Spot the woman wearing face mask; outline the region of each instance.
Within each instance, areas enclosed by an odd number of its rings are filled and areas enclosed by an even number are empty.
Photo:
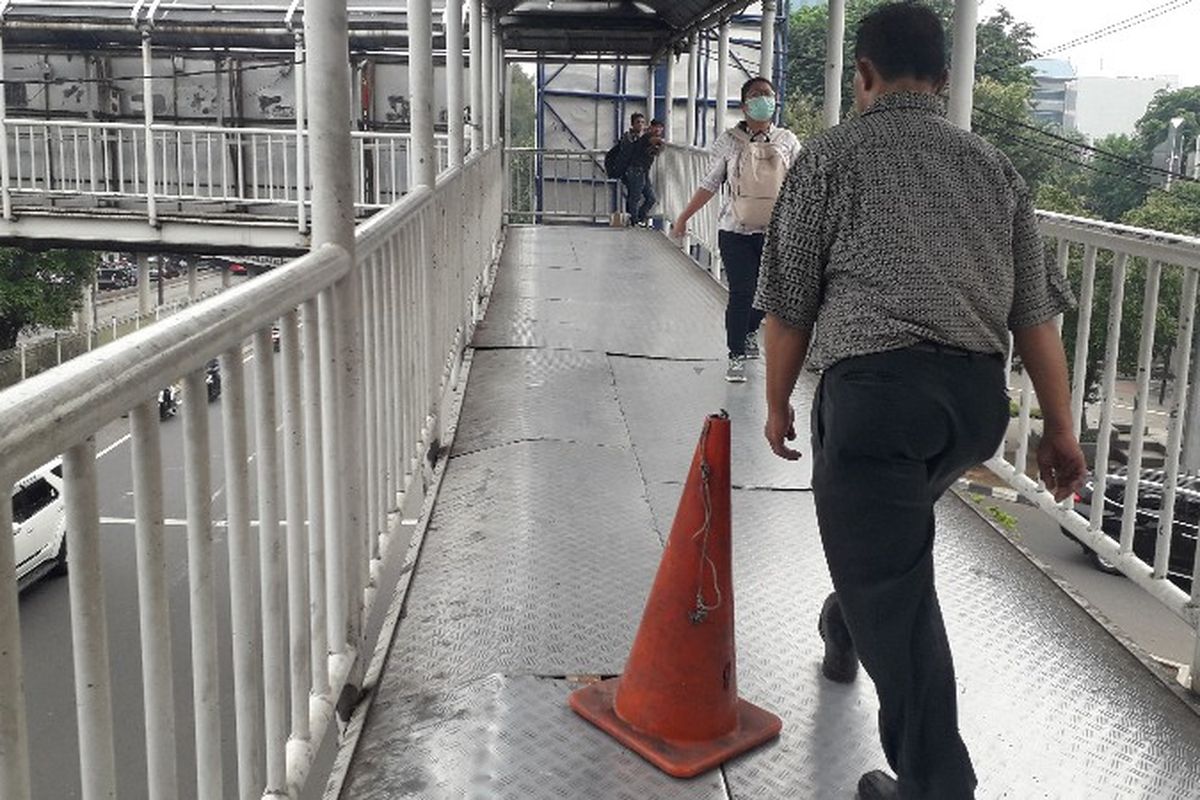
[[[672,228],[671,237],[682,241],[686,235],[688,220],[726,187],[719,222],[719,247],[729,286],[725,323],[729,361],[725,377],[730,383],[746,382],[745,360],[758,357],[757,331],[764,314],[751,306],[757,285],[765,231],[783,180],[801,147],[793,132],[772,123],[776,109],[776,97],[773,83],[759,76],[746,82],[741,89],[741,107],[745,118],[716,139],[712,147],[712,162],[709,172]]]

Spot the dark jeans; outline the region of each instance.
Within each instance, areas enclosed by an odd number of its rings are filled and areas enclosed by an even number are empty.
[[[879,721],[883,750],[900,783],[901,796],[910,800],[961,800],[973,798],[977,778],[958,728],[955,674],[934,581],[934,503],[967,468],[992,456],[1009,422],[1002,360],[995,356],[938,353],[912,348],[844,360],[824,373],[812,414],[813,490],[821,536],[834,587],[862,663],[876,684],[880,704]]]
[[[765,315],[752,305],[757,286],[764,239],[764,234],[741,234],[720,230],[718,241],[720,253],[726,274],[729,289],[725,320],[728,352],[732,356],[744,356],[746,335],[757,331]]]
[[[626,187],[626,209],[633,223],[644,222],[648,217],[649,213],[656,203],[657,199],[649,179],[648,171],[642,168],[629,167],[623,177]]]

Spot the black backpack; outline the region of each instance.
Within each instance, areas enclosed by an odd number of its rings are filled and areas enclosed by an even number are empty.
[[[628,154],[623,146],[623,139],[617,142],[611,149],[606,152],[604,159],[604,170],[606,175],[611,179],[619,179],[623,177],[629,166],[629,159]]]

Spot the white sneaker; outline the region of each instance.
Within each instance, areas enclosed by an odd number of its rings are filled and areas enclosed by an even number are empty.
[[[745,368],[745,356],[730,356],[726,373],[725,374],[725,381],[732,383],[743,383],[747,380]]]

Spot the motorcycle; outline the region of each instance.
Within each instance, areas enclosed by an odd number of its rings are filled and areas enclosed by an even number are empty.
[[[210,403],[219,398],[221,393],[221,379],[219,362],[217,359],[213,359],[208,362],[206,369],[206,381],[207,398]]]
[[[177,415],[180,402],[180,394],[179,390],[176,386],[172,385],[160,391],[158,401],[158,405],[160,420],[164,421]]]

